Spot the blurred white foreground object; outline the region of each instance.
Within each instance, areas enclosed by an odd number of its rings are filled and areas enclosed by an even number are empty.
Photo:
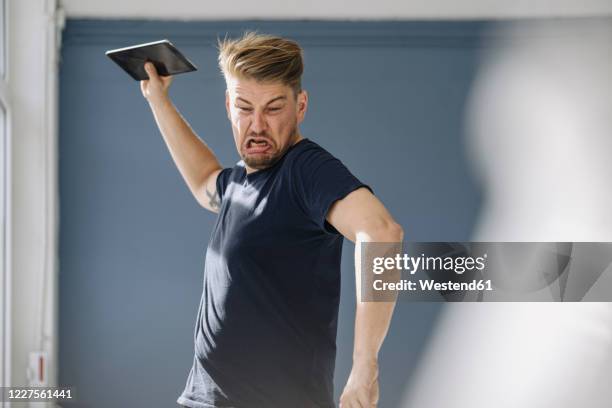
[[[577,21],[525,23],[502,26],[493,37],[498,39],[484,60],[471,95],[467,119],[471,159],[484,188],[485,202],[474,237],[475,241],[612,241],[612,20],[585,19]],[[518,408],[596,408],[611,407],[612,394],[612,303],[466,303],[448,305],[404,397],[402,408]]]

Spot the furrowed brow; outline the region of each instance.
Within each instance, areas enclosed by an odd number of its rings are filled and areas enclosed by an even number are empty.
[[[284,96],[280,96],[276,97],[267,102],[266,105],[268,105],[276,101],[280,100],[284,100],[288,99]]]
[[[252,103],[245,99],[241,97],[237,97],[237,100],[241,101],[250,105],[252,104]]]
[[[266,103],[266,105],[268,105],[276,101],[282,100],[286,100],[287,99],[286,96],[282,95],[274,98],[273,98]],[[236,97],[237,101],[240,101],[250,105],[252,105],[253,104],[249,101],[241,97]]]

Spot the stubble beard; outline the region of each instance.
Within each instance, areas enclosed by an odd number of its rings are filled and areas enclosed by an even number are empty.
[[[294,125],[291,130],[290,135],[289,143],[282,149],[274,154],[263,154],[249,155],[245,153],[241,150],[240,155],[245,164],[249,167],[254,169],[261,170],[270,167],[283,157],[286,152],[292,145],[297,133],[297,125]],[[268,140],[272,140],[269,137]]]

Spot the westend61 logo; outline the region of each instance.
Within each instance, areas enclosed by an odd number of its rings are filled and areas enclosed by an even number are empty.
[[[386,271],[397,270],[409,272],[412,275],[419,271],[452,271],[460,275],[466,272],[477,271],[483,271],[486,267],[487,253],[482,256],[476,257],[445,257],[437,256],[433,257],[422,254],[416,258],[407,254],[397,254],[393,257],[377,257],[373,258],[373,273],[378,275],[382,274]]]

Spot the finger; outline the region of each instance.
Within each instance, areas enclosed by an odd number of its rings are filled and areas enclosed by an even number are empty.
[[[342,395],[340,403],[339,408],[369,408],[365,405],[361,404],[357,395],[353,394],[349,394],[347,395]]]
[[[340,404],[339,408],[366,408],[366,407],[361,405],[357,400],[349,398],[350,399],[348,399]]]
[[[157,72],[153,63],[149,62],[147,62],[144,64],[144,68],[149,77],[149,79],[158,80],[159,80],[159,77]]]
[[[375,382],[371,389],[370,397],[370,401],[373,407],[375,407],[378,402],[379,398],[379,389],[378,382]]]
[[[354,394],[344,400],[342,407],[345,408],[368,408],[368,406],[362,403],[361,399],[356,395],[355,396]]]
[[[378,394],[373,392],[370,396],[370,403],[369,407],[372,408],[376,408],[378,403]]]
[[[356,405],[360,408],[370,408],[371,404],[369,400],[369,394],[366,392],[359,392],[356,399]]]
[[[163,83],[166,88],[170,86],[170,85],[173,80],[173,76],[171,75],[167,76],[164,76],[160,77]]]

